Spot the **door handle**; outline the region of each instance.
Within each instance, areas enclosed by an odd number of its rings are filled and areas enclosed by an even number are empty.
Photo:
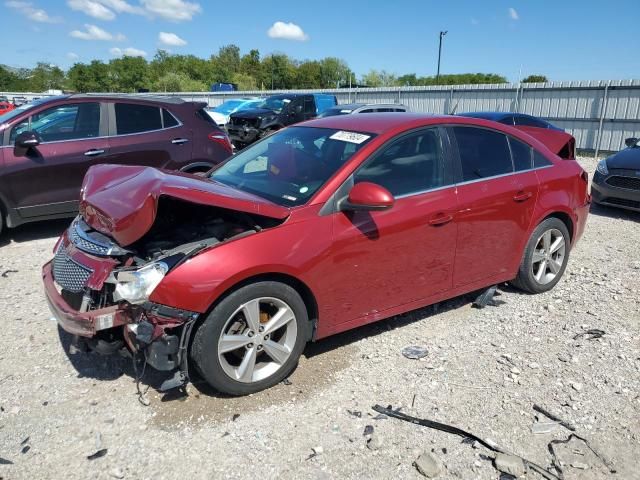
[[[439,213],[435,215],[429,220],[429,224],[433,226],[439,226],[444,225],[452,221],[453,220],[453,216],[449,214]]]
[[[101,154],[105,153],[105,150],[101,149],[92,149],[85,152],[84,155],[89,157],[101,155]]]
[[[528,191],[519,191],[513,198],[514,201],[518,202],[522,202],[532,197],[532,192]]]
[[[171,141],[172,144],[176,144],[178,145],[187,143],[189,140],[185,138],[176,138]]]

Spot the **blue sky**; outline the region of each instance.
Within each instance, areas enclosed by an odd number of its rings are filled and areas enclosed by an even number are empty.
[[[206,58],[222,45],[236,43],[244,53],[257,47],[262,55],[280,51],[298,59],[313,59],[331,56],[342,57],[359,76],[373,68],[400,74],[435,75],[439,30],[449,31],[443,42],[442,73],[484,72],[502,74],[510,80],[533,73],[546,74],[551,80],[575,80],[640,78],[638,19],[637,0],[606,2],[590,0],[483,0],[396,0],[392,2],[375,0],[265,1],[221,2],[208,0],[0,0],[1,23],[0,38],[0,63],[28,68],[38,61],[52,62],[66,69],[76,61],[86,62],[95,58],[106,60],[125,53],[143,55],[149,60],[160,46],[176,53],[190,53]]]

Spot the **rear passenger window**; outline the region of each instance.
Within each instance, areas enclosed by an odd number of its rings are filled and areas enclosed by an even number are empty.
[[[532,148],[526,144],[520,141],[513,138],[514,137],[509,137],[509,142],[513,159],[514,166],[516,171],[520,171],[527,170],[532,168]]]
[[[137,133],[149,131],[158,130],[162,128],[160,113],[160,108],[152,106],[136,104],[116,103],[115,108],[117,131],[118,135]]]
[[[462,167],[463,181],[469,181],[496,176],[513,172],[513,167],[507,137],[503,134],[489,130],[470,127],[453,127],[454,134],[457,142]]]
[[[373,113],[376,111],[373,109],[366,109],[364,110],[363,110],[359,113]]]
[[[165,109],[162,109],[163,120],[163,124],[164,128],[170,128],[178,125],[179,124],[175,117],[169,112]]]
[[[388,189],[394,196],[398,196],[421,192],[446,185],[446,170],[440,137],[436,128],[408,135],[389,146],[358,170],[354,176],[354,183],[367,181],[381,185]]]
[[[550,161],[544,156],[540,153],[534,150],[533,160],[534,162],[534,168],[535,168],[553,165],[551,161]]]

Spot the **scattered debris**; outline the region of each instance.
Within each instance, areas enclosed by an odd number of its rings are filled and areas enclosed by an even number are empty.
[[[427,478],[435,478],[441,473],[442,469],[442,465],[438,458],[428,452],[424,452],[414,461],[414,465],[421,474]]]
[[[590,467],[586,464],[581,462],[574,462],[570,464],[570,466],[577,469],[586,470]]]
[[[602,454],[591,446],[587,439],[578,435],[575,433],[571,433],[565,440],[558,439],[552,440],[548,445],[548,449],[552,457],[553,468],[558,472],[558,477],[560,480],[564,480],[564,473],[561,467],[561,464],[554,449],[554,445],[561,444],[567,444],[574,438],[583,442],[591,451],[606,467],[611,474],[616,473],[617,470],[613,463]]]
[[[324,451],[322,446],[312,447],[312,453],[305,459],[308,460],[309,460],[313,458],[322,454],[323,454]]]
[[[292,384],[291,380],[288,379],[290,378],[285,378],[281,383],[287,386],[293,385]]]
[[[571,385],[574,390],[578,392],[580,392],[583,388],[583,387],[582,383],[578,382],[572,382]]]
[[[586,337],[587,340],[592,340],[600,338],[604,336],[606,332],[602,330],[598,329],[590,329],[583,332],[579,333],[574,336],[572,340],[577,340],[583,338],[581,337]]]
[[[371,425],[366,425],[364,430],[363,432],[363,436],[365,436],[372,435],[374,432],[374,427]]]
[[[373,416],[373,420],[381,420],[388,419],[388,416],[384,414],[379,414],[374,417]]]
[[[234,414],[233,413],[232,420],[234,423],[240,416],[240,414],[236,414],[238,413]]]
[[[378,433],[377,432],[373,432],[369,437],[366,442],[366,445],[368,449],[372,450],[376,450],[380,449],[383,445],[383,437]]]
[[[30,445],[26,445],[21,449],[21,453],[23,454],[25,454],[31,449]]]
[[[497,453],[508,454],[498,446],[494,442],[480,438],[475,435],[453,426],[426,419],[422,419],[402,413],[398,410],[393,410],[392,405],[386,408],[376,404],[372,409],[377,412],[386,414],[391,417],[411,423],[460,436],[474,440],[486,448]],[[518,456],[526,467],[537,472],[545,478],[549,480],[562,480],[562,478],[550,472],[546,469],[522,457]]]
[[[24,445],[30,440],[30,436],[28,436],[19,444]]]
[[[550,419],[553,420],[564,427],[573,432],[577,431],[576,430],[575,426],[565,421],[558,416],[550,412],[545,408],[537,404],[534,404],[533,407],[534,410],[546,416]]]
[[[10,270],[6,270],[0,275],[4,278],[7,278],[10,273],[18,273],[18,270],[14,270],[8,269]]]
[[[125,474],[121,468],[115,467],[109,471],[109,475],[114,478],[121,479],[125,478]]]
[[[536,422],[531,425],[531,430],[533,434],[545,434],[554,432],[559,424],[556,422]]]
[[[473,307],[476,308],[481,309],[492,303],[492,301],[497,289],[497,285],[493,285],[485,290],[476,298],[472,304]]]
[[[5,459],[1,457],[0,458],[0,465],[9,465],[13,464],[13,462],[9,460]]]
[[[409,359],[419,359],[428,355],[428,351],[426,347],[411,345],[413,346],[408,346],[402,349],[402,355]]]
[[[355,411],[347,410],[348,414],[349,414],[354,417],[359,418],[363,417],[362,416],[362,412],[360,411]]]
[[[511,475],[516,478],[524,476],[526,473],[526,468],[525,463],[521,457],[502,453],[497,453],[494,462],[495,468],[501,472]]]
[[[109,449],[105,448],[95,452],[94,454],[87,456],[88,461],[89,460],[94,460],[103,457],[107,454],[108,450]]]

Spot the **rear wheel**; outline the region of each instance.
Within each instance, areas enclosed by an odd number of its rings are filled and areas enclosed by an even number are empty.
[[[266,281],[247,285],[230,294],[217,305],[195,333],[191,354],[197,368],[206,381],[220,392],[235,395],[245,395],[271,387],[286,378],[296,366],[309,336],[310,326],[305,304],[299,294],[290,286],[277,282]]]
[[[543,221],[533,232],[527,244],[517,276],[512,282],[516,287],[531,293],[541,293],[551,290],[560,280],[566,268],[569,256],[570,244],[570,236],[566,225],[557,218],[552,217]]]

